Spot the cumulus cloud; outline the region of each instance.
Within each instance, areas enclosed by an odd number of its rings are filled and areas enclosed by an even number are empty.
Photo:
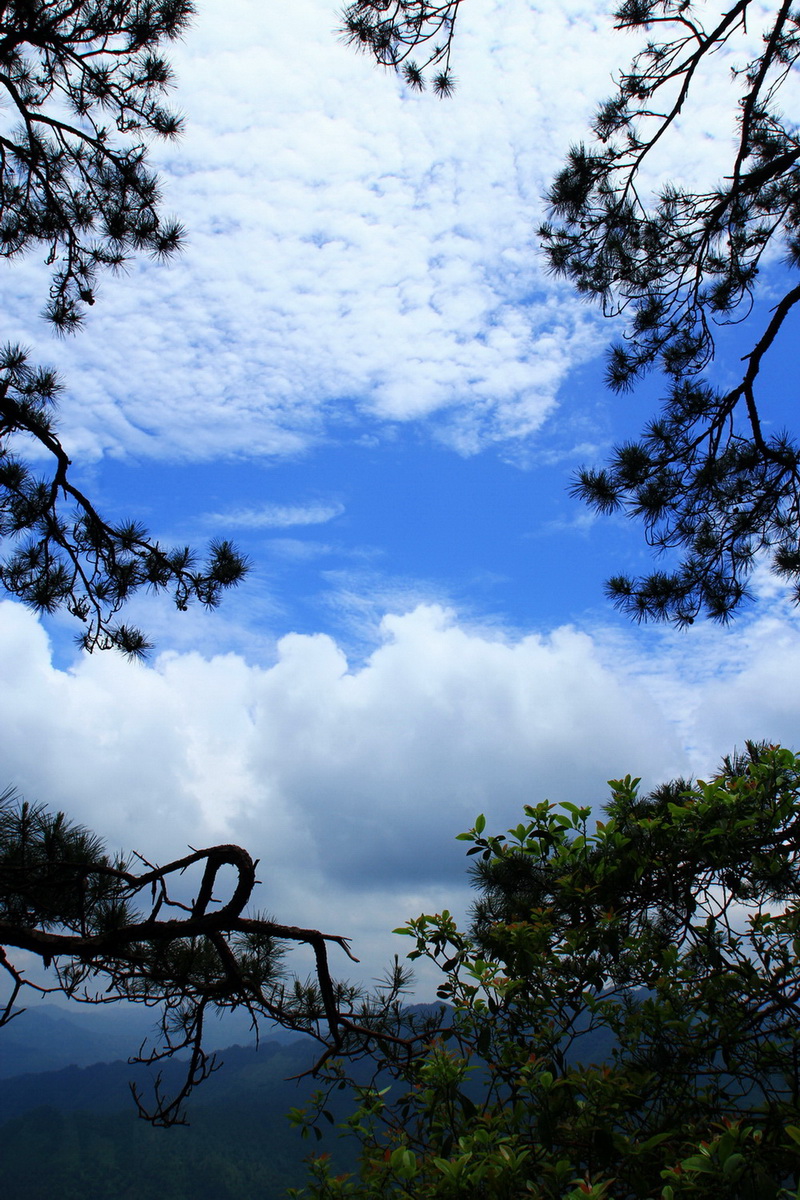
[[[484,810],[493,828],[515,824],[523,804],[544,799],[602,803],[606,780],[630,772],[652,784],[680,773],[704,772],[749,735],[793,742],[800,694],[800,633],[779,609],[752,622],[735,642],[711,629],[678,645],[669,634],[645,655],[635,637],[569,627],[511,638],[469,624],[435,604],[384,616],[380,642],[362,663],[353,666],[330,636],[289,634],[278,641],[273,661],[250,664],[239,654],[164,653],[151,665],[131,664],[109,654],[82,658],[66,670],[55,667],[44,630],[29,612],[7,601],[0,606],[0,719],[4,733],[4,778],[30,797],[63,809],[118,845],[161,859],[181,854],[186,845],[236,839],[261,859],[262,905],[283,918],[351,933],[372,972],[395,950],[387,931],[417,911],[465,902],[464,858],[454,836]]]

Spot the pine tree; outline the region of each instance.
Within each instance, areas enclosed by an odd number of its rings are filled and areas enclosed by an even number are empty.
[[[800,134],[781,108],[782,90],[792,79],[800,50],[800,15],[787,0],[766,7],[740,0],[722,9],[688,0],[624,0],[615,13],[617,29],[641,32],[643,48],[619,74],[616,92],[599,107],[588,143],[572,147],[547,196],[550,215],[539,234],[551,269],[572,282],[580,296],[599,302],[604,314],[625,320],[624,337],[609,350],[607,380],[614,392],[626,392],[653,368],[666,379],[662,407],[638,438],[616,448],[606,466],[581,469],[573,492],[600,513],[622,512],[642,522],[648,544],[675,564],[637,579],[619,575],[608,581],[608,592],[620,608],[637,619],[669,620],[684,626],[702,614],[725,622],[748,596],[748,581],[756,563],[764,560],[793,586],[795,600],[800,602],[800,443],[765,418],[762,382],[765,361],[786,329],[800,297],[794,273],[800,263]],[[344,11],[346,35],[383,64],[404,71],[410,85],[423,81],[410,56],[418,49],[449,78],[454,24],[460,0],[441,5],[425,0],[409,3],[360,0]],[[675,180],[654,191],[647,178],[656,147],[685,138],[704,113],[692,107],[701,74],[727,88],[732,74],[738,93],[732,115],[736,131],[723,181],[698,190]],[[743,370],[734,386],[717,387],[711,373],[721,329],[736,323]],[[760,271],[767,255],[786,264],[785,291],[765,319],[758,308]]]
[[[282,923],[249,908],[257,886],[256,863],[243,847],[227,844],[192,851],[170,864],[153,864],[138,856],[109,855],[100,838],[60,814],[21,799],[10,789],[0,795],[0,978],[7,984],[0,1006],[0,1027],[22,1016],[20,1001],[26,994],[59,995],[88,1004],[135,1002],[153,1010],[155,1029],[152,1045],[142,1047],[133,1060],[156,1065],[174,1057],[185,1060],[184,1080],[174,1095],[163,1091],[159,1075],[152,1097],[133,1092],[141,1115],[161,1126],[183,1122],[187,1096],[221,1065],[204,1044],[208,1019],[238,1008],[248,1013],[256,1037],[261,1024],[275,1023],[318,1040],[322,1062],[333,1054],[361,1055],[381,1035],[382,1009],[390,1007],[401,978],[384,994],[366,998],[357,986],[334,982],[328,967],[328,946],[338,946],[353,962],[346,937]],[[292,943],[310,946],[316,962],[314,977],[302,981],[286,971],[285,952]],[[40,961],[48,971],[37,976],[30,959]]]
[[[164,104],[173,76],[161,50],[184,32],[195,8],[189,0],[11,0],[0,5],[0,89],[4,89],[4,119],[0,129],[0,255],[10,260],[28,252],[41,253],[53,270],[44,315],[62,335],[78,330],[87,307],[94,304],[99,272],[120,269],[133,253],[168,259],[181,247],[181,225],[162,216],[158,181],[148,167],[147,149],[150,138],[175,138],[182,120]],[[170,591],[179,610],[194,600],[211,607],[246,574],[247,563],[228,541],[212,543],[204,563],[188,548],[164,549],[134,522],[109,523],[69,478],[70,460],[57,435],[54,410],[63,387],[53,371],[31,365],[23,348],[8,345],[0,354],[0,585],[12,596],[45,613],[64,607],[84,625],[79,643],[87,649],[112,646],[136,656],[148,649],[144,634],[115,620],[122,605],[139,589]],[[19,434],[32,438],[51,464],[50,472],[39,478],[20,454]]]

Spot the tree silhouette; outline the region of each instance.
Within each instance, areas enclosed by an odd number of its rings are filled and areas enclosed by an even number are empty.
[[[133,253],[165,258],[177,252],[183,235],[179,223],[161,216],[158,182],[148,167],[147,139],[176,137],[182,120],[163,103],[173,77],[161,48],[183,33],[195,9],[190,0],[13,0],[0,6],[0,87],[5,89],[4,121],[0,127],[0,255],[9,259],[39,249],[53,269],[45,315],[59,333],[75,332],[94,299],[99,270],[119,270]],[[115,620],[122,606],[139,589],[169,592],[180,610],[194,600],[216,607],[223,591],[241,581],[248,563],[228,541],[211,542],[204,564],[190,548],[164,548],[136,523],[107,521],[69,478],[70,460],[55,430],[55,409],[62,387],[54,372],[31,365],[21,347],[7,345],[0,356],[0,584],[13,597],[44,613],[64,607],[84,625],[78,642],[86,649],[114,647],[135,656],[149,649],[143,632]],[[50,473],[39,478],[22,456],[21,447],[30,438],[51,464]]]
[[[358,988],[333,982],[326,957],[329,943],[349,953],[346,937],[288,925],[246,911],[256,885],[256,865],[246,850],[232,844],[201,849],[163,866],[108,855],[99,839],[59,815],[19,802],[9,792],[0,798],[0,966],[10,987],[0,1011],[0,1026],[18,1016],[18,999],[27,987],[89,1003],[134,1001],[158,1011],[157,1042],[139,1057],[152,1065],[185,1050],[189,1055],[183,1086],[174,1097],[163,1095],[158,1079],[151,1104],[136,1096],[140,1112],[158,1125],[181,1121],[185,1099],[218,1065],[203,1047],[208,1010],[246,1009],[254,1025],[265,1019],[318,1038],[321,1062],[333,1054],[362,1055],[381,1032],[382,1011],[394,1004],[403,984],[402,971],[393,975],[384,991],[369,999]],[[160,49],[183,32],[194,10],[191,0],[14,0],[0,4],[0,86],[6,91],[5,121],[0,124],[0,255],[9,258],[42,249],[53,273],[45,315],[60,334],[78,330],[102,268],[119,269],[133,253],[167,258],[180,247],[181,228],[161,215],[158,185],[146,162],[148,137],[174,138],[182,122],[163,103],[172,75]],[[180,610],[194,601],[214,608],[224,590],[240,582],[249,566],[229,541],[212,542],[203,564],[190,548],[165,549],[135,522],[110,523],[70,478],[70,460],[57,434],[54,416],[62,386],[54,372],[31,365],[23,348],[9,346],[0,352],[0,586],[39,612],[66,609],[84,625],[79,641],[85,650],[113,647],[135,657],[149,649],[143,633],[115,620],[126,602],[139,590],[169,592]],[[282,951],[292,942],[311,946],[316,967],[306,983],[282,971]],[[55,983],[40,983],[26,975],[13,951],[30,953],[55,972]],[[50,462],[50,474],[39,478],[21,455],[26,439]],[[220,903],[213,894],[223,867],[235,875],[229,897]],[[175,884],[194,869],[202,869],[194,900],[181,899],[189,883]]]
[[[454,27],[461,0],[446,0],[442,4],[430,3],[426,0],[354,0],[342,12],[343,35],[347,43],[374,56],[379,64],[398,71],[409,86],[420,91],[426,86],[425,71],[434,67],[433,88],[437,94],[444,97],[452,93],[455,84],[449,67]],[[420,65],[411,55],[418,51],[424,56]]]
[[[7,0],[0,12],[0,85],[5,91],[4,120],[0,140],[0,254],[11,259],[39,245],[54,268],[46,316],[63,332],[79,326],[85,306],[93,304],[98,268],[119,269],[133,252],[168,258],[180,247],[182,232],[179,223],[161,217],[158,182],[147,166],[147,138],[176,138],[182,120],[163,103],[173,77],[161,47],[183,34],[195,10],[190,0]]]

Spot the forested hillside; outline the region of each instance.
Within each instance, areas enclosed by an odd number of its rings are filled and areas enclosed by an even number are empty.
[[[347,1166],[345,1146],[333,1131],[317,1147],[288,1126],[288,1109],[306,1100],[314,1082],[289,1078],[307,1069],[313,1053],[305,1040],[289,1044],[265,1043],[259,1048],[230,1047],[219,1054],[225,1068],[211,1077],[191,1107],[190,1124],[165,1130],[151,1127],[137,1117],[127,1086],[135,1070],[125,1061],[20,1076],[0,1081],[0,1148],[5,1194],[25,1200],[127,1200],[242,1200],[246,1197],[277,1200],[303,1175],[302,1159],[313,1149],[322,1148]],[[180,1075],[179,1063],[168,1063],[164,1074]]]

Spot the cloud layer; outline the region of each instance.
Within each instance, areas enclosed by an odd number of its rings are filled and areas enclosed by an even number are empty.
[[[510,639],[468,624],[435,604],[384,616],[381,642],[361,666],[350,667],[343,651],[329,636],[288,634],[278,642],[274,662],[252,665],[236,654],[165,653],[151,666],[132,665],[111,654],[82,658],[68,671],[54,667],[46,635],[33,616],[10,601],[0,605],[0,725],[4,732],[4,784],[67,812],[117,845],[163,860],[181,854],[187,845],[238,840],[261,859],[262,905],[280,918],[349,933],[374,971],[395,951],[387,932],[415,911],[464,901],[464,859],[454,836],[484,810],[495,829],[516,823],[523,804],[545,799],[600,803],[607,779],[631,772],[652,784],[680,773],[706,772],[747,736],[797,743],[796,716],[800,702],[800,633],[779,609],[752,621],[735,640],[713,629],[679,640],[668,634],[645,656],[634,635],[581,632],[571,627]]]
[[[41,264],[17,264],[2,282],[10,335],[35,344],[38,356],[61,365],[76,403],[64,409],[70,448],[85,459],[105,453],[205,460],[223,455],[288,456],[332,432],[421,421],[462,452],[528,437],[540,428],[570,367],[598,350],[596,325],[566,290],[547,279],[537,255],[535,231],[543,215],[541,194],[571,139],[582,130],[620,52],[600,8],[575,1],[538,10],[516,3],[466,6],[458,34],[459,90],[449,102],[414,94],[336,41],[332,0],[299,0],[290,6],[264,6],[253,0],[207,0],[175,57],[178,104],[187,116],[186,136],[178,145],[153,149],[164,178],[166,206],[178,212],[190,231],[186,254],[169,268],[138,261],[123,278],[106,278],[84,333],[55,351],[37,317],[45,298],[46,278]]]

